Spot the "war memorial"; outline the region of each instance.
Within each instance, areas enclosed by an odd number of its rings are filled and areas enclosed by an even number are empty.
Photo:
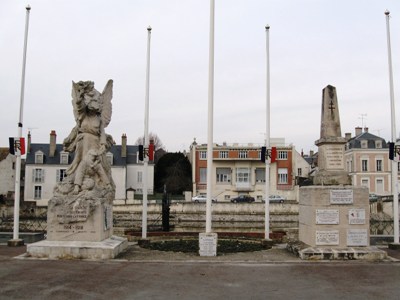
[[[115,257],[127,247],[127,240],[113,235],[113,201],[115,193],[115,186],[111,174],[111,167],[105,155],[108,150],[114,142],[112,137],[104,132],[111,120],[112,110],[111,100],[112,96],[113,81],[109,80],[102,93],[96,90],[92,81],[73,82],[72,93],[72,103],[76,125],[64,142],[64,150],[74,153],[74,159],[67,171],[67,177],[55,187],[53,198],[49,201],[47,219],[47,240],[27,245],[27,253],[32,257],[106,259]]]
[[[337,95],[335,87],[328,85],[322,92],[321,124],[320,137],[315,143],[318,147],[318,169],[314,177],[314,186],[300,187],[299,196],[299,240],[306,245],[303,249],[299,251],[299,256],[303,259],[382,259],[386,258],[386,252],[370,246],[369,225],[370,214],[369,207],[368,188],[352,186],[350,177],[345,169],[344,160],[344,155],[346,140],[342,137]]]

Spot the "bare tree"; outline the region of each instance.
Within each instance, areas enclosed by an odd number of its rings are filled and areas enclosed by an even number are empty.
[[[152,132],[150,132],[149,135],[149,140],[153,140],[154,142],[155,151],[162,149],[164,150],[164,146],[161,140],[158,136],[158,135]],[[136,140],[135,145],[143,145],[144,143],[144,135],[143,135]]]

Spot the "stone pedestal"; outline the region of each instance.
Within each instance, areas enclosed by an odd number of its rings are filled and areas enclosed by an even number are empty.
[[[49,201],[48,212],[48,219],[47,240],[31,244],[27,246],[27,255],[32,257],[58,259],[72,258],[79,259],[110,259],[114,258],[127,247],[127,239],[119,237],[113,236],[113,221],[111,201],[104,199],[91,200],[83,199],[73,201],[68,199],[55,197]]]
[[[341,186],[311,186],[300,188],[299,199],[299,240],[304,243],[312,247],[329,248],[358,247],[366,247],[370,245],[369,238],[369,224],[370,214],[369,210],[368,189],[363,187]]]
[[[68,202],[61,202],[54,198],[49,201],[48,207],[47,224],[47,240],[52,241],[80,241],[99,242],[112,236],[112,224],[113,220],[112,215],[112,205],[104,200],[87,200],[68,204]]]

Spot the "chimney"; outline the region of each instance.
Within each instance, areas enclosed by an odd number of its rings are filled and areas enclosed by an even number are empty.
[[[361,134],[362,134],[362,128],[360,127],[356,127],[355,130],[355,136],[357,136]]]
[[[30,131],[28,131],[28,135],[27,146],[27,153],[30,153],[31,149],[31,135]]]
[[[56,146],[56,134],[55,130],[52,130],[50,134],[50,142],[49,153],[49,157],[53,157],[55,156]]]
[[[125,133],[123,135],[122,133],[121,146],[121,157],[127,157],[127,137]]]
[[[351,138],[351,133],[345,133],[345,137],[346,141],[349,141]]]
[[[310,150],[310,157],[313,157],[314,155],[314,151],[312,150]]]
[[[367,133],[368,133],[369,128],[368,127],[364,127],[364,132]]]

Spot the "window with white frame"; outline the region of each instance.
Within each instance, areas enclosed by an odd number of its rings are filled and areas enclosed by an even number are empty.
[[[42,197],[42,187],[40,186],[34,186],[34,199],[41,199]]]
[[[143,181],[143,176],[142,171],[138,171],[137,174],[137,181],[138,183],[142,183]]]
[[[368,141],[366,140],[362,140],[361,143],[361,148],[364,149],[368,148]]]
[[[231,169],[229,168],[216,168],[216,177],[217,183],[227,183],[231,182]]]
[[[56,182],[62,182],[65,177],[67,176],[66,171],[66,169],[57,169],[56,174]]]
[[[375,147],[380,149],[381,147],[382,149],[382,141],[380,140],[376,140],[375,143]]]
[[[286,151],[278,151],[278,159],[281,160],[287,160],[288,158],[288,152]]]
[[[199,153],[199,157],[202,161],[203,160],[207,159],[207,151],[200,151]]]
[[[106,155],[106,158],[109,164],[112,165],[113,165],[113,154],[110,152],[109,151]]]
[[[363,159],[361,160],[362,166],[362,170],[363,172],[367,172],[368,170],[368,161],[367,159]]]
[[[32,177],[32,181],[35,183],[43,183],[44,181],[44,169],[33,169],[32,172],[33,170]]]
[[[265,182],[265,168],[257,168],[255,171],[256,178],[256,182],[259,183]]]
[[[369,179],[363,178],[365,179],[361,179],[361,186],[369,188]]]
[[[236,182],[242,183],[246,183],[250,182],[250,169],[248,168],[237,168],[236,171]]]
[[[35,164],[43,164],[44,159],[43,158],[44,154],[43,156],[43,152],[39,151],[35,153]]]
[[[297,174],[300,178],[302,175],[302,170],[303,169],[299,168],[297,170]]]
[[[288,169],[286,168],[278,168],[278,184],[287,184],[288,182]]]
[[[248,158],[248,151],[246,150],[239,150],[239,158],[246,159],[244,158]]]
[[[228,151],[219,151],[219,158],[229,158],[229,154]]]
[[[67,165],[69,162],[68,157],[69,159],[68,153],[66,152],[61,152],[60,155],[60,164]]]
[[[203,184],[207,183],[207,168],[201,168],[199,169],[200,173],[200,183],[204,183]]]
[[[381,159],[377,159],[376,162],[376,171],[379,172],[383,171],[383,161]]]

